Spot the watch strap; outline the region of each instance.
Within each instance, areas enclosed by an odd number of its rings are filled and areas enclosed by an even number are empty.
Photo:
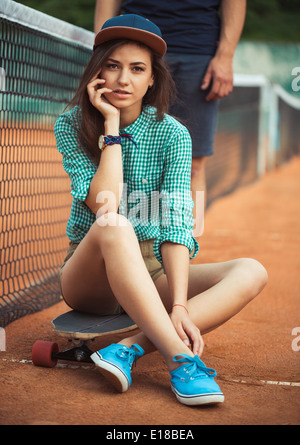
[[[121,136],[118,136],[109,135],[105,136],[100,136],[99,141],[99,147],[102,152],[107,146],[108,146],[117,144],[122,145],[122,143]]]
[[[116,136],[109,135],[105,136],[104,135],[100,135],[98,143],[98,145],[101,151],[103,151],[107,146],[111,145],[118,144],[122,145],[122,137],[124,137],[130,140],[137,147],[138,147],[136,142],[134,139],[133,135],[128,133],[123,133],[122,135]]]

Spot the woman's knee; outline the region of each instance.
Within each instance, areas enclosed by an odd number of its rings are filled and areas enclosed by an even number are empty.
[[[243,259],[237,260],[235,272],[237,278],[240,282],[245,290],[245,295],[250,300],[257,296],[263,289],[266,285],[268,280],[268,275],[266,270],[262,264],[255,259],[247,258],[241,258]]]
[[[101,242],[108,243],[120,243],[123,239],[127,239],[131,236],[135,236],[134,230],[130,222],[126,217],[115,212],[110,212],[97,218],[96,222],[92,225],[92,230],[97,239]]]

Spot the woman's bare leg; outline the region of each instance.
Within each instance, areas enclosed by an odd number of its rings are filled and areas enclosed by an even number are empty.
[[[96,221],[63,269],[62,278],[62,291],[67,302],[74,308],[78,310],[97,313],[103,313],[103,308],[107,311],[114,307],[118,302],[144,333],[144,338],[148,338],[162,354],[170,370],[174,369],[173,357],[177,354],[184,353],[192,355],[188,347],[183,344],[174,327],[163,304],[159,294],[146,268],[134,230],[127,219],[114,213],[100,217],[101,227]]]
[[[262,291],[268,281],[267,273],[263,266],[255,260],[246,258],[241,258],[223,263],[191,266],[189,291],[191,296],[196,295],[188,300],[188,308],[195,324],[198,326],[202,333],[206,333],[221,325],[239,312]],[[206,287],[211,279],[215,281],[214,285],[208,288]]]

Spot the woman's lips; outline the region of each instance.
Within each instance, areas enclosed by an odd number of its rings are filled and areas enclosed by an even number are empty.
[[[131,93],[128,92],[124,90],[114,90],[113,93],[116,97],[123,98],[128,97]]]

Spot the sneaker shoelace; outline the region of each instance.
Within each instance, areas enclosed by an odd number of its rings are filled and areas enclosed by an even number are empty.
[[[120,359],[127,362],[130,367],[132,367],[133,362],[135,363],[135,367],[138,358],[143,355],[143,353],[137,349],[135,345],[132,345],[131,348],[125,347],[127,346],[121,346],[118,350],[117,348],[116,354]]]
[[[172,360],[179,363],[184,363],[184,370],[187,374],[186,381],[187,382],[191,379],[202,378],[206,375],[210,377],[215,377],[217,374],[215,370],[211,368],[206,367],[206,366],[200,359],[198,355],[192,357],[185,354],[176,355]]]

